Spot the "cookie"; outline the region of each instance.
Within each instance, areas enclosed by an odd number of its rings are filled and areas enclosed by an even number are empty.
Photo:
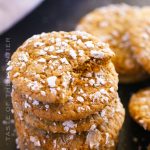
[[[62,150],[70,150],[74,149],[79,150],[83,149],[90,150],[95,150],[99,148],[103,150],[107,149],[111,150],[115,150],[118,136],[113,139],[113,137],[107,137],[108,135],[109,134],[102,133],[97,129],[91,130],[90,129],[89,134],[84,133],[79,135],[80,134],[75,135],[71,134],[48,134],[45,132],[41,131],[25,126],[26,129],[20,128],[19,137],[19,142],[21,149],[22,150],[28,149],[33,150],[42,150],[40,149],[49,150],[55,150],[53,149]],[[108,141],[106,141],[107,139],[108,138]]]
[[[117,92],[115,91],[113,87],[109,86],[104,90],[102,85],[101,88],[100,88],[95,91],[94,92],[87,88],[90,92],[92,92],[91,96],[93,100],[87,99],[86,99],[83,101],[82,101],[78,99],[75,101],[70,101],[64,104],[55,104],[43,103],[37,100],[34,100],[30,99],[30,97],[27,98],[19,93],[20,92],[14,91],[12,94],[12,100],[15,101],[21,105],[23,110],[29,113],[33,113],[33,114],[42,118],[49,119],[52,121],[58,121],[71,120],[69,119],[75,120],[85,118],[89,115],[93,114],[98,111],[101,111],[105,106],[110,105],[110,102],[115,100],[117,96]],[[79,90],[80,92],[82,88],[79,88]]]
[[[135,57],[139,64],[141,64],[144,69],[150,74],[150,41],[150,18],[150,7],[147,7],[142,9],[143,13],[141,17],[135,22],[133,24],[132,28],[130,28],[131,40],[133,53]]]
[[[116,70],[119,74],[119,76],[120,82],[125,83],[130,83],[140,81],[146,78],[147,78],[146,73],[139,63],[136,60],[133,55],[132,49],[130,41],[130,35],[128,31],[131,25],[131,20],[135,21],[138,17],[140,12],[140,8],[134,7],[129,6],[124,4],[120,4],[118,5],[112,5],[96,9],[88,14],[84,17],[81,20],[77,26],[77,30],[85,31],[94,35],[104,42],[108,42],[111,48],[115,53],[116,55],[113,59],[113,60]]]
[[[100,111],[107,105],[117,97],[117,89],[118,77],[115,71],[113,64],[110,62],[109,64],[101,65],[100,64],[98,69],[97,67],[94,73],[94,69],[92,72],[84,72],[84,76],[81,77],[80,82],[79,82],[77,78],[78,84],[77,82],[78,86],[72,88],[74,92],[73,95],[69,97],[69,101],[63,104],[51,103],[44,103],[39,101],[39,99],[32,99],[32,98],[25,95],[21,95],[19,91],[15,89],[15,92],[12,93],[12,100],[21,103],[22,107],[24,110],[42,118],[49,119],[51,119],[51,121],[55,121],[74,120],[85,118],[89,115],[93,114],[98,111]],[[34,104],[36,100],[37,102],[38,103]]]
[[[141,90],[140,91],[134,94],[133,95],[131,98],[129,105],[129,111],[132,118],[146,130],[150,130],[150,88],[145,89]]]
[[[124,120],[124,110],[118,96],[118,75],[111,60],[114,56],[114,52],[109,48],[108,44],[102,42],[97,38],[87,33],[79,31],[66,32],[62,32],[41,33],[43,34],[33,36],[29,39],[21,46],[17,50],[13,55],[10,62],[8,63],[9,67],[7,68],[10,79],[12,82],[12,102],[14,110],[15,121],[19,142],[20,150],[31,149],[47,150],[84,149],[114,149],[116,145],[117,139]]]
[[[59,121],[55,122],[38,117],[30,113],[25,113],[21,110],[23,110],[19,104],[17,103],[13,103],[14,110],[16,113],[18,118],[20,118],[20,120],[24,120],[26,123],[27,124],[33,127],[47,131],[54,133],[72,133],[88,131],[92,125],[96,125],[96,126],[100,125],[104,122],[107,121],[108,123],[110,119],[114,116],[124,115],[123,107],[119,99],[118,97],[118,99],[113,102],[112,102],[110,106],[106,106],[103,110],[87,117],[87,118],[74,121],[70,120],[65,120],[67,121],[61,122]]]
[[[105,106],[109,106],[111,103],[106,102],[100,103],[102,102],[99,102],[95,104],[91,102],[92,103],[88,105],[84,104],[85,103],[79,105],[75,103],[67,103],[64,105],[52,105],[40,103],[39,101],[30,101],[19,96],[17,92],[13,92],[12,100],[15,102],[20,104],[25,112],[34,114],[36,116],[53,121],[63,121],[73,119],[71,120],[76,120],[85,118],[90,115],[102,110]],[[117,93],[115,97],[114,93],[111,101],[115,101],[117,95]],[[108,97],[109,101],[111,100]],[[35,104],[36,103],[38,104]]]
[[[68,150],[77,149],[75,150],[82,149],[101,149],[105,150],[107,149],[112,150],[110,149],[115,149],[118,138],[119,132],[124,120],[124,115],[120,114],[121,115],[115,115],[111,118],[109,122],[105,121],[99,126],[97,127],[93,124],[89,130],[89,131],[81,133],[71,134],[62,134],[64,133],[55,134],[34,128],[26,124],[22,121],[19,121],[16,117],[16,124],[17,132],[19,140],[19,145],[21,148],[21,150],[25,149],[31,149],[29,150],[35,149],[54,150],[52,149],[62,150],[63,148]]]
[[[10,79],[14,87],[22,94],[30,96],[33,99],[38,99],[39,101],[51,103],[63,103],[68,102],[68,100],[74,93],[73,88],[80,85],[80,80],[82,75],[86,70],[90,70],[92,64],[107,64],[114,55],[107,44],[101,42],[93,36],[84,32],[76,31],[71,32],[59,32],[43,33],[39,35],[35,35],[26,41],[23,45],[18,48],[11,58],[11,60],[8,64],[9,66],[7,69],[9,72]]]

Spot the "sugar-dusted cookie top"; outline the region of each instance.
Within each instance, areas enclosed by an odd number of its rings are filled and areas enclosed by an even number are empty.
[[[142,13],[140,18],[135,22],[133,24],[132,28],[130,28],[131,40],[133,53],[136,59],[149,74],[150,74],[150,7],[145,7],[142,9]]]
[[[129,82],[135,82],[144,79],[145,72],[144,71],[140,64],[138,64],[132,53],[130,39],[130,35],[128,31],[129,30],[131,26],[131,22],[136,20],[141,12],[140,8],[136,7],[129,6],[124,4],[120,4],[116,5],[111,5],[99,8],[96,9],[83,17],[79,23],[76,29],[78,30],[85,31],[89,33],[94,35],[100,39],[105,42],[108,42],[110,46],[117,56],[113,58],[113,61],[117,72],[119,73],[120,77],[120,82],[126,83]]]
[[[106,64],[111,58],[114,54],[110,49],[108,45],[100,41],[96,38],[91,35],[84,32],[77,31],[69,32],[63,32],[59,32],[43,33],[39,35],[35,35],[24,42],[22,46],[19,47],[13,55],[9,63],[9,67],[6,69],[9,71],[9,75],[15,89],[19,90],[21,94],[24,94],[29,96],[40,101],[44,101],[52,103],[62,103],[66,102],[73,93],[73,89],[70,87],[75,87],[77,83],[80,84],[80,78],[83,73],[88,70],[91,72],[91,65],[95,63],[96,65],[101,64]],[[75,79],[79,79],[79,83],[75,82],[74,83]]]
[[[129,105],[129,110],[130,114],[135,121],[143,127],[144,127],[145,130],[149,130],[150,132],[150,88],[146,88],[146,89],[141,90],[133,95],[131,98]]]
[[[115,71],[114,67],[112,63],[105,65],[99,65],[99,68],[94,68],[92,69],[98,72],[92,72],[90,73],[85,71],[81,78],[79,78],[75,79],[76,84],[72,87],[70,84],[70,88],[74,92],[69,96],[68,101],[62,104],[58,103],[53,103],[53,104],[43,100],[42,102],[37,99],[34,99],[28,95],[23,94],[18,90],[14,89],[12,92],[12,99],[13,103],[19,103],[24,111],[28,113],[31,113],[38,117],[44,118],[53,121],[58,121],[73,120],[77,120],[85,118],[88,116],[104,109],[105,106],[112,105],[112,101],[114,104],[117,97],[117,89],[118,77]]]

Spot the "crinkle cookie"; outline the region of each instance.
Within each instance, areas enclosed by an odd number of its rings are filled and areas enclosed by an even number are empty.
[[[144,69],[150,74],[150,7],[147,7],[142,9],[143,12],[141,17],[135,22],[133,24],[132,28],[130,28],[131,40],[133,53],[135,57],[139,64],[141,64]]]
[[[124,110],[117,93],[118,87],[118,75],[111,60],[114,55],[108,45],[102,42],[97,38],[87,33],[79,31],[66,32],[62,32],[41,33],[43,34],[33,36],[29,39],[21,46],[17,50],[13,55],[7,69],[13,86],[12,95],[12,102],[14,110],[15,122],[19,140],[19,145],[21,150],[29,149],[30,150],[50,150],[59,149],[63,150],[82,149],[114,149],[116,146],[117,139],[124,120]]]
[[[42,149],[47,150],[55,150],[53,149],[62,150],[68,150],[77,149],[75,150],[88,149],[94,150],[96,149],[109,150],[113,150],[116,148],[116,144],[118,141],[118,136],[124,120],[124,109],[120,109],[121,113],[120,113],[116,115],[114,114],[109,121],[109,122],[105,121],[100,125],[96,127],[96,125],[92,125],[90,129],[87,132],[70,134],[62,134],[64,133],[52,134],[54,133],[43,131],[45,130],[36,129],[28,125],[23,121],[18,120],[16,116],[16,124],[17,132],[19,140],[19,146],[22,150],[26,149],[35,150],[35,149],[40,150]]]
[[[133,95],[131,98],[129,105],[129,111],[132,118],[146,130],[149,130],[150,132],[150,88],[145,89],[141,90],[134,94]]]
[[[33,100],[27,99],[19,95],[16,91],[12,93],[12,101],[13,101],[20,104],[23,110],[26,112],[34,114],[36,116],[53,121],[63,121],[73,119],[71,120],[76,120],[85,118],[90,115],[102,110],[105,106],[107,106],[111,105],[111,102],[115,101],[117,97],[117,93],[110,92],[108,97],[108,95],[107,94],[107,98],[102,96],[97,92],[96,96],[95,94],[92,96],[96,97],[95,99],[94,101],[89,101],[81,102],[83,101],[71,102],[65,103],[65,105],[59,104],[53,104],[42,103],[36,100]],[[100,98],[100,100],[97,100],[96,98]],[[103,89],[98,90],[101,91],[103,91]],[[110,89],[111,91],[114,89]],[[105,92],[104,94],[106,94]]]
[[[137,7],[134,7],[123,4],[120,4],[116,5],[112,5],[96,9],[88,14],[84,17],[81,20],[77,26],[77,30],[85,31],[94,35],[100,39],[105,42],[108,42],[111,48],[115,53],[116,55],[117,56],[113,58],[114,65],[115,63],[116,70],[119,74],[120,82],[124,83],[128,83],[140,81],[146,78],[148,78],[147,77],[146,73],[142,67],[133,56],[132,47],[130,40],[129,28],[131,28],[131,22],[132,22],[136,21],[138,17],[139,19],[139,14],[141,14],[141,9]],[[137,44],[141,44],[140,40]]]
[[[31,113],[25,113],[19,103],[14,102],[13,104],[14,110],[17,116],[20,120],[24,120],[26,123],[27,124],[33,127],[47,131],[54,133],[77,133],[81,132],[88,131],[92,125],[94,125],[98,126],[105,122],[109,123],[109,119],[110,120],[115,116],[124,115],[123,107],[118,97],[116,101],[115,99],[110,105],[105,107],[102,111],[89,116],[87,118],[73,121],[74,120],[67,120],[62,122],[58,121],[56,121],[54,122],[47,119],[44,119],[36,116]]]
[[[117,88],[118,78],[113,65],[112,63],[108,63],[110,64],[103,65],[99,65],[99,68],[93,69],[93,72],[84,72],[85,76],[83,76],[78,81],[78,78],[74,80],[75,83],[76,81],[78,86],[72,87],[74,92],[69,98],[68,102],[64,103],[65,104],[55,103],[48,103],[40,102],[39,99],[33,99],[27,95],[21,94],[23,95],[21,95],[19,90],[14,89],[16,90],[12,93],[12,100],[21,103],[22,107],[25,111],[30,112],[42,118],[49,119],[51,119],[51,121],[62,121],[71,119],[74,120],[85,118],[89,115],[93,114],[98,111],[101,111],[106,105],[110,105],[110,102],[116,99],[117,97]]]
[[[35,35],[27,40],[23,45],[19,47],[13,55],[7,69],[9,71],[9,75],[13,85],[21,94],[27,95],[34,99],[38,99],[39,101],[51,103],[64,103],[69,100],[70,96],[74,99],[76,98],[71,96],[74,95],[74,89],[82,83],[81,87],[85,83],[81,81],[81,77],[85,71],[91,69],[92,64],[99,64],[104,65],[109,62],[111,58],[115,55],[110,49],[108,45],[100,41],[95,37],[87,33],[78,31],[66,32],[59,32],[43,33],[39,35]],[[107,68],[103,68],[102,69],[107,71]]]

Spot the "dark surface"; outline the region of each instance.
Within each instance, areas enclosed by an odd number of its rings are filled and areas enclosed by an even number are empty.
[[[121,2],[123,1],[109,0],[57,0],[59,1],[53,0],[47,0],[39,7],[33,12],[19,23],[15,25],[15,26],[0,37],[0,54],[1,58],[0,63],[1,67],[0,74],[0,139],[0,150],[16,150],[15,139],[15,133],[12,121],[11,120],[12,118],[10,110],[11,108],[11,101],[10,94],[11,88],[10,84],[4,84],[4,80],[6,83],[6,71],[5,73],[6,63],[10,56],[15,50],[18,46],[22,44],[23,41],[29,37],[34,34],[56,30],[56,31],[63,30],[68,31],[74,29],[80,18],[93,9],[100,6],[107,5],[113,3]],[[129,116],[127,107],[129,99],[132,93],[146,86],[150,85],[150,81],[145,81],[147,82],[131,85],[119,85],[119,93],[123,103],[126,109],[126,119],[122,130],[120,136],[118,147],[119,150],[145,150],[147,146],[150,142],[150,133],[146,132],[143,128],[139,127]],[[140,5],[150,5],[150,0],[135,0],[133,1],[129,0],[129,4]]]

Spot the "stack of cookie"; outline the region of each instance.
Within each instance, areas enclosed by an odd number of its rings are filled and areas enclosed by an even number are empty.
[[[80,22],[77,27],[77,30],[85,31],[92,34],[100,39],[105,42],[109,43],[110,46],[117,56],[113,58],[113,62],[115,66],[116,70],[119,74],[119,78],[121,83],[131,83],[141,81],[148,78],[148,73],[150,73],[150,29],[149,31],[150,23],[150,7],[142,7],[144,8],[129,6],[125,4],[119,4],[117,5],[112,5],[103,7],[96,9],[85,16]]]
[[[107,44],[101,42],[96,38],[91,35],[84,32],[76,31],[71,32],[61,32],[43,33],[39,35],[35,35],[29,39],[19,47],[12,57],[8,67],[9,75],[13,85],[12,100],[14,111],[15,121],[18,137],[19,146],[21,150],[29,149],[30,150],[40,149],[45,150],[54,150],[91,149],[115,149],[118,136],[124,120],[124,110],[117,93],[118,85],[118,77],[111,60],[114,55]]]

